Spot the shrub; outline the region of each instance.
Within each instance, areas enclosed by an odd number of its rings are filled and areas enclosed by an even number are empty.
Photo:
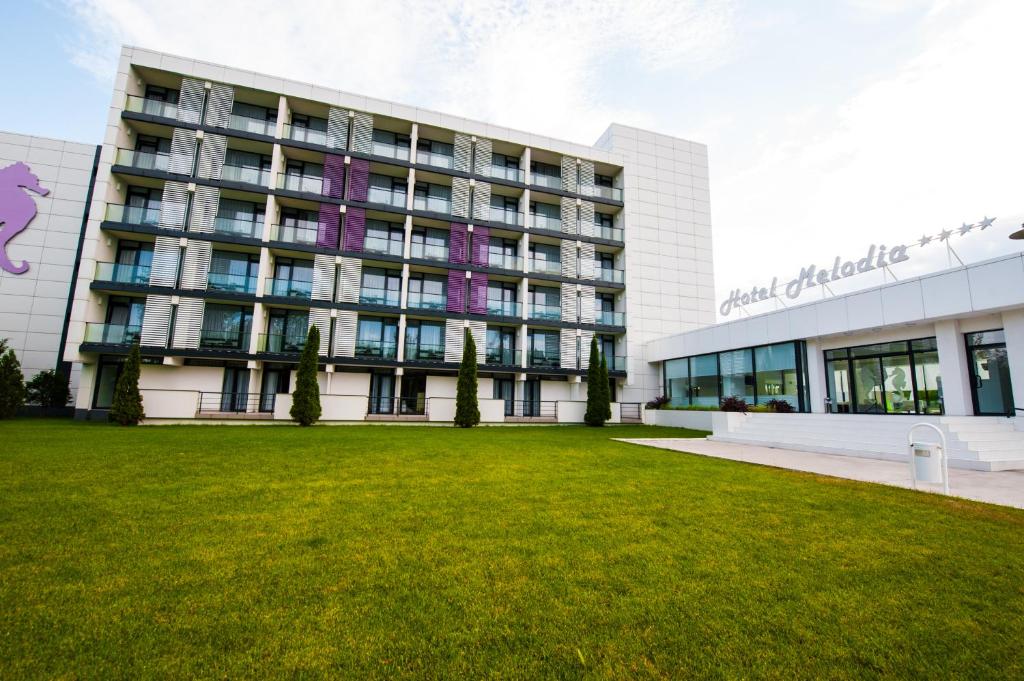
[[[589,363],[587,373],[587,406],[584,418],[586,425],[594,427],[599,427],[604,425],[606,419],[605,414],[605,407],[607,387],[607,382],[602,383],[602,377],[600,357],[596,337],[593,336],[590,349]]]
[[[301,354],[296,377],[296,387],[293,393],[293,400],[290,412],[291,417],[302,426],[310,426],[320,418],[322,412],[320,400],[319,386],[317,379],[320,338],[320,333],[317,326],[311,325],[308,331],[305,345]]]
[[[30,380],[26,385],[28,402],[45,407],[63,407],[72,399],[67,377],[61,373],[53,370],[47,370],[39,373]]]
[[[788,401],[775,399],[771,399],[765,404],[770,410],[776,413],[794,413],[794,408]]]
[[[645,409],[660,409],[665,407],[669,402],[669,398],[666,396],[660,396],[648,401],[645,405]]]
[[[458,375],[456,402],[456,409],[454,424],[459,427],[468,428],[480,423],[480,413],[478,403],[477,356],[475,342],[468,327],[464,332],[464,347]]]
[[[602,402],[605,420],[609,420],[612,418],[611,407],[611,390],[606,359],[604,353],[602,353],[600,362],[601,368],[601,374],[600,378],[602,387]]]
[[[746,413],[749,409],[748,405],[745,400],[737,396],[731,396],[723,399],[720,404],[720,410],[728,412],[741,412]]]
[[[0,419],[13,418],[24,404],[26,395],[24,380],[19,361],[13,349],[8,349],[4,352],[7,346],[5,341],[0,341],[0,381]]]
[[[141,362],[139,346],[134,343],[127,357],[115,386],[109,417],[113,421],[121,425],[128,426],[137,425],[145,416],[142,397],[139,389],[140,367]]]

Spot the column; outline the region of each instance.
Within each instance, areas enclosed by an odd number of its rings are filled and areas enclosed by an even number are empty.
[[[935,322],[935,327],[944,409],[946,415],[956,416],[973,415],[973,410],[967,356],[964,338],[957,320]]]
[[[806,345],[806,353],[808,388],[810,404],[808,405],[812,413],[825,413],[825,399],[828,395],[824,363],[823,352],[818,341],[807,340]]]

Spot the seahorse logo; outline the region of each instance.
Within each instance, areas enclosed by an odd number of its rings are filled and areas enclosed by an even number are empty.
[[[22,190],[28,190],[42,196],[48,195],[50,190],[41,186],[38,179],[24,162],[17,162],[0,170],[0,269],[15,274],[22,274],[29,269],[28,263],[24,261],[19,265],[12,263],[6,252],[7,243],[25,229],[38,212],[34,199]]]

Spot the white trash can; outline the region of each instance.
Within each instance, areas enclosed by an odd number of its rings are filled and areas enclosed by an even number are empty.
[[[935,443],[913,443],[911,446],[916,479],[920,482],[933,483],[937,484],[943,482],[942,460],[942,445]]]

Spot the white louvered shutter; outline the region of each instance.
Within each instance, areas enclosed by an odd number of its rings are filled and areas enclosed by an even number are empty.
[[[578,232],[577,222],[578,223],[576,200],[566,197],[561,197],[560,204],[561,232],[569,234],[576,235]]]
[[[359,303],[360,293],[362,259],[343,257],[341,261],[338,280],[337,302],[354,303]]]
[[[579,206],[579,235],[591,237],[595,235],[595,226],[594,221],[595,213],[594,204],[591,202],[583,201]]]
[[[595,183],[595,177],[594,162],[585,160],[578,163],[579,173],[579,183],[583,191],[587,191],[594,187]]]
[[[166,347],[168,342],[172,307],[170,296],[160,295],[150,295],[146,297],[140,340],[140,345],[146,347]]]
[[[356,112],[352,120],[353,130],[352,150],[356,152],[368,155],[372,153],[372,143],[373,117],[370,113]]]
[[[222,172],[226,155],[227,136],[208,133],[204,135],[200,149],[199,161],[197,169],[197,176],[201,178],[221,179]]]
[[[475,346],[478,364],[485,364],[486,356],[486,340],[487,324],[483,321],[469,321],[469,327]]]
[[[327,309],[315,308],[310,308],[308,317],[310,326],[316,326],[320,335],[320,341],[317,353],[321,356],[325,356],[329,355],[331,326],[331,311]]]
[[[184,230],[188,199],[188,184],[179,182],[165,182],[163,190],[158,226],[164,229]]]
[[[196,145],[196,130],[176,128],[173,130],[168,163],[168,172],[174,174],[191,175],[194,164]]]
[[[577,333],[576,329],[560,329],[560,367],[566,369],[577,369]]]
[[[491,189],[491,183],[476,181],[473,188],[473,221],[489,221],[490,217]]]
[[[470,184],[467,178],[454,177],[452,180],[452,216],[468,219],[470,206]]]
[[[204,82],[196,79],[188,78],[183,78],[177,108],[177,121],[199,125],[205,97],[205,89]]]
[[[592,330],[580,330],[578,335],[579,359],[579,369],[589,369],[590,348],[594,333]]]
[[[154,249],[151,264],[149,284],[153,286],[174,287],[177,283],[178,268],[181,255],[180,240],[176,238],[158,236],[155,240]]]
[[[578,314],[577,305],[577,289],[576,284],[562,283],[560,290],[561,316],[561,321],[572,323],[576,323]]]
[[[317,254],[314,258],[314,262],[312,288],[312,300],[332,300],[335,288],[335,257],[324,254]]]
[[[456,363],[461,361],[463,351],[464,337],[464,324],[462,320],[454,319],[447,319],[445,333],[445,362]]]
[[[563,240],[560,243],[560,264],[562,276],[574,278],[578,276],[577,261],[577,246],[575,241]]]
[[[189,240],[186,247],[182,269],[181,285],[182,289],[197,290],[206,290],[207,286],[212,255],[212,242],[197,240]]]
[[[569,192],[577,192],[577,163],[575,158],[566,156],[561,157],[561,174],[562,190]]]
[[[475,145],[474,152],[474,173],[481,176],[489,177],[491,173],[493,150],[492,140],[485,138],[478,138]]]
[[[594,280],[596,275],[595,270],[595,253],[594,244],[590,243],[582,243],[580,246],[579,258],[580,262],[580,278]]]
[[[233,104],[234,91],[232,87],[224,84],[213,84],[210,90],[210,94],[205,116],[205,125],[213,127],[224,128],[228,127]]]
[[[210,233],[214,232],[216,215],[219,209],[220,189],[216,187],[204,186],[197,186],[193,198],[193,206],[189,221],[189,232]]]
[[[327,135],[327,147],[334,149],[343,150],[347,148],[349,133],[349,111],[346,109],[340,109],[335,107],[331,107],[328,114]]]
[[[471,137],[463,133],[455,133],[454,138],[453,152],[454,156],[453,166],[454,170],[466,173],[470,172],[472,145]]]
[[[178,304],[173,335],[173,347],[178,348],[195,349],[199,347],[201,336],[203,319],[205,307],[204,300],[192,298],[181,298]]]
[[[343,310],[339,310],[335,323],[334,349],[333,355],[339,357],[353,357],[354,354],[358,320],[358,316],[355,311]]]
[[[592,324],[596,321],[595,288],[594,286],[585,285],[580,287],[579,295],[580,311],[580,323]]]

